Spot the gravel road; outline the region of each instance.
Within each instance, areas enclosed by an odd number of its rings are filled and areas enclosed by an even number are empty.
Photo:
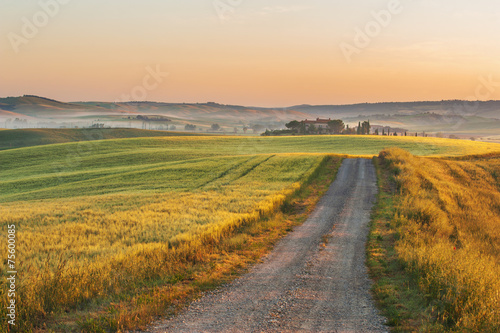
[[[155,323],[148,332],[293,332],[386,332],[385,319],[378,314],[369,292],[370,282],[365,265],[365,247],[371,210],[377,190],[375,169],[370,159],[345,159],[334,182],[305,223],[297,228],[277,244],[274,249],[261,263],[256,265],[245,275],[219,290],[206,294],[179,315],[169,320]],[[330,235],[326,245],[321,245],[325,235]]]

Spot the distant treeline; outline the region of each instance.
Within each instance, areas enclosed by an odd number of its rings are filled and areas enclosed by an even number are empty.
[[[168,122],[172,121],[172,120],[164,116],[158,115],[139,115],[135,118],[138,120],[147,121],[155,121]]]
[[[287,129],[275,130],[267,130],[260,135],[265,136],[298,135],[311,135],[332,134],[355,135],[372,135],[395,136],[406,136],[413,135],[418,136],[418,133],[410,134],[406,129],[400,128],[393,128],[386,126],[371,125],[369,120],[361,122],[358,122],[358,126],[354,127],[350,127],[338,118],[333,120],[323,121],[292,121],[286,124]],[[424,131],[420,136],[427,136]]]

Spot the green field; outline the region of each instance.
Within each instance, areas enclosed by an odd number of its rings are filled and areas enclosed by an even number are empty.
[[[358,155],[375,155],[384,148],[395,146],[405,149],[417,155],[458,155],[484,153],[498,150],[498,146],[486,144],[482,145],[471,142],[436,138],[372,136],[333,136],[277,137],[268,138],[256,137],[233,137],[229,136],[209,138],[205,135],[182,132],[156,131],[133,129],[17,129],[17,130],[0,130],[0,150],[12,149],[42,145],[103,140],[137,138],[137,140],[99,145],[104,149],[112,150],[117,148],[121,151],[126,144],[127,150],[131,150],[144,147],[150,149],[154,147],[163,148],[167,145],[175,145],[184,148],[208,151],[214,151],[214,143],[221,152],[211,152],[215,154],[291,153],[332,153]],[[178,137],[187,137],[185,136],[196,137],[196,148],[190,141],[176,140],[169,140]]]
[[[99,140],[125,138],[148,137],[183,136],[192,136],[196,134],[180,132],[160,131],[154,131],[135,129],[16,129],[14,130],[0,130],[0,150],[42,145],[61,143]]]
[[[0,201],[2,208],[0,223],[3,231],[11,224],[16,224],[18,241],[17,248],[22,258],[17,269],[23,277],[19,283],[19,294],[24,300],[18,312],[19,317],[36,326],[51,318],[88,309],[111,311],[107,306],[118,300],[137,302],[137,290],[147,290],[153,285],[174,285],[191,274],[193,263],[206,261],[215,245],[224,253],[249,242],[248,236],[238,233],[244,227],[250,227],[270,214],[274,214],[301,188],[317,176],[324,166],[341,160],[340,154],[371,156],[387,147],[398,146],[419,155],[442,156],[500,152],[500,145],[456,140],[440,139],[363,136],[253,137],[206,137],[178,137],[134,138],[76,142],[5,150],[0,152]],[[6,303],[6,296],[2,293],[1,301]],[[122,319],[114,318],[114,325]]]
[[[92,195],[124,192],[173,190],[177,187],[168,179],[174,169],[197,170],[192,178],[205,172],[217,173],[226,162],[220,163],[219,158],[228,156],[294,153],[311,154],[325,154],[374,155],[385,148],[396,146],[403,148],[416,155],[447,156],[500,152],[500,145],[491,143],[470,142],[461,140],[391,137],[359,136],[308,136],[300,137],[175,137],[120,139],[59,144],[0,151],[0,165],[2,184],[0,202],[58,197],[66,197],[76,191],[81,195]],[[188,190],[199,182],[179,173],[179,177],[185,177],[184,189]],[[155,179],[165,179],[165,182],[150,182]],[[149,178],[151,174],[158,178]],[[204,163],[208,163],[205,171]]]

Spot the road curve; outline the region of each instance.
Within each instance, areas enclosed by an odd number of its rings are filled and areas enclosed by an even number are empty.
[[[160,333],[167,332],[366,332],[388,332],[383,319],[378,313],[369,294],[370,282],[365,265],[365,244],[368,232],[368,224],[377,189],[375,169],[370,159],[345,159],[340,168],[336,179],[305,223],[300,226],[279,242],[262,263],[255,266],[245,275],[217,291],[206,294],[179,315],[169,320],[155,323],[148,332]],[[324,235],[330,236],[326,246],[319,246]]]

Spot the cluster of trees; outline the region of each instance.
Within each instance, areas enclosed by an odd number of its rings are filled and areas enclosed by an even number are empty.
[[[264,131],[263,136],[296,135],[334,134],[357,135],[373,135],[396,136],[401,135],[405,136],[410,135],[420,136],[416,133],[409,134],[405,129],[392,129],[388,127],[375,126],[374,132],[369,120],[358,123],[358,127],[350,127],[338,118],[324,123],[316,124],[303,122],[294,120],[285,124],[287,129],[278,129],[274,130],[261,124],[245,125],[239,128],[234,126],[233,133],[237,133],[242,130],[246,134],[250,129],[254,133],[260,133]],[[223,128],[219,123],[213,123],[207,131],[218,132],[220,131],[225,132],[231,131]],[[186,124],[184,128],[187,131],[203,131],[203,128],[199,128],[193,124]],[[421,136],[427,137],[424,131]],[[175,129],[175,126],[171,126],[171,129]]]
[[[351,128],[347,125],[340,119],[330,120],[325,126],[316,126],[313,124],[308,124],[294,120],[284,125],[288,128],[285,130],[277,130],[271,131],[267,130],[263,135],[271,136],[274,135],[289,135],[300,134],[300,135],[317,134],[369,134],[371,126],[369,120],[362,123],[360,122],[357,129]]]
[[[193,124],[186,124],[185,126],[185,130],[188,131],[195,131],[197,126]]]
[[[288,128],[288,129],[294,133],[303,134],[315,134],[323,132],[327,132],[331,134],[341,134],[346,128],[346,127],[343,121],[339,119],[335,119],[328,122],[326,128],[317,127],[313,124],[308,124],[294,120],[284,125]]]
[[[389,127],[387,128],[382,128],[382,132],[380,132],[378,128],[374,131],[375,136],[376,135],[389,136],[410,136],[413,134],[408,134],[408,133],[405,129],[398,132],[395,128],[391,133],[391,128]],[[427,137],[428,135],[423,132],[422,135],[422,137]],[[415,136],[418,136],[418,133],[415,133]]]
[[[370,132],[371,126],[369,120],[367,121],[362,122],[364,123],[358,122],[358,125],[356,133],[356,134],[361,135],[367,135],[371,134]]]

